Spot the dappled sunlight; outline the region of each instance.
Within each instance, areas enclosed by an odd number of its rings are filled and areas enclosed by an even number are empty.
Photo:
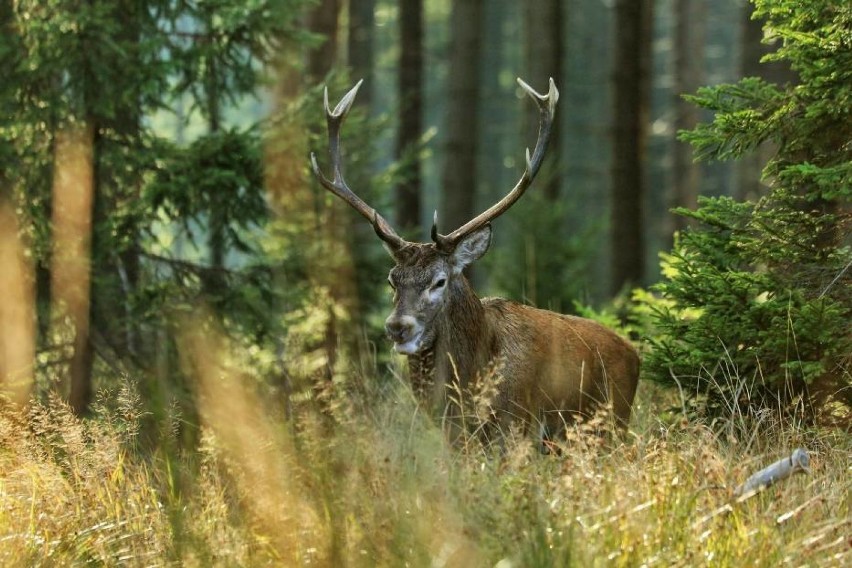
[[[51,322],[59,328],[69,327],[72,352],[65,389],[72,407],[80,411],[89,404],[91,396],[90,373],[91,357],[89,341],[90,325],[92,221],[95,192],[93,152],[94,134],[92,125],[72,123],[56,133],[52,198],[52,215],[53,247],[51,259]]]
[[[0,562],[6,566],[21,566],[42,563],[65,565],[77,562],[155,566],[164,564],[173,542],[169,521],[159,497],[156,475],[142,459],[128,451],[121,431],[101,422],[78,420],[67,404],[53,395],[46,403],[35,403],[26,411],[4,405],[0,411],[0,442],[4,450],[0,456],[0,528]]]
[[[178,344],[185,371],[192,376],[197,387],[199,412],[203,427],[211,433],[213,445],[221,447],[222,456],[234,477],[239,496],[245,502],[249,520],[257,520],[257,537],[266,540],[280,558],[288,563],[303,561],[311,556],[308,550],[316,548],[322,529],[320,518],[306,498],[305,486],[292,442],[281,422],[275,422],[254,391],[254,378],[236,367],[231,355],[232,347],[212,318],[201,315],[194,319],[186,321]]]
[[[4,395],[20,407],[28,403],[34,378],[36,347],[34,278],[31,258],[26,254],[26,250],[20,240],[20,233],[16,215],[10,204],[0,198],[0,290],[3,294],[0,298],[0,389]]]
[[[0,566],[287,567],[839,566],[852,564],[850,474],[852,400],[850,210],[848,81],[852,58],[847,38],[852,12],[822,1],[724,0],[710,10],[697,1],[375,2],[320,0],[181,2],[26,2],[1,8],[0,168]]]
[[[336,405],[299,401],[288,421],[274,402],[259,395],[264,390],[240,350],[207,316],[184,320],[180,348],[184,371],[192,377],[201,419],[200,443],[195,452],[148,458],[136,450],[140,401],[128,383],[90,420],[78,420],[57,396],[23,414],[8,405],[0,413],[2,522],[0,554],[6,564],[26,563],[39,558],[61,563],[85,560],[148,566],[176,561],[184,565],[283,563],[287,565],[500,565],[509,566],[588,564],[683,563],[745,565],[789,561],[817,566],[842,564],[850,553],[844,537],[849,529],[848,437],[833,431],[803,432],[783,418],[719,429],[690,422],[676,414],[664,422],[656,418],[673,400],[652,388],[640,390],[636,414],[626,441],[600,439],[597,417],[575,426],[544,455],[528,437],[508,434],[501,447],[485,446],[481,437],[468,433],[455,450],[448,445],[441,428],[416,410],[408,387],[366,388],[364,400],[343,393],[345,379],[322,396],[338,398]],[[802,445],[811,454],[811,472],[778,483],[746,501],[736,500],[733,489],[751,474]]]

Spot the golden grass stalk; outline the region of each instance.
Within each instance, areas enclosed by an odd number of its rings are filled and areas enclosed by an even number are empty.
[[[143,459],[127,452],[117,431],[98,421],[81,421],[57,395],[52,394],[46,403],[36,401],[26,410],[0,404],[0,514],[0,566],[73,566],[90,564],[114,566],[160,566],[166,564],[172,544],[169,522],[157,494],[157,480]]]
[[[208,429],[222,453],[236,482],[240,499],[248,514],[255,536],[260,544],[267,543],[273,555],[288,564],[303,562],[315,548],[323,526],[308,500],[291,439],[269,415],[254,389],[257,383],[252,376],[238,369],[229,342],[210,317],[200,315],[185,326],[179,344],[182,363],[197,387],[199,411],[203,427]]]

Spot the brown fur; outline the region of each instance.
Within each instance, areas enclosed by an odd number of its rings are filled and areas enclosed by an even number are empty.
[[[576,414],[590,416],[601,403],[611,403],[617,425],[627,427],[638,380],[640,358],[632,345],[611,330],[592,320],[550,312],[499,298],[478,299],[465,277],[460,274],[450,278],[445,302],[429,325],[435,330],[434,341],[423,351],[408,356],[412,387],[422,401],[433,409],[439,409],[451,417],[461,411],[450,401],[454,393],[476,390],[477,382],[493,370],[497,375],[497,392],[492,404],[498,423],[503,427],[520,420],[527,430],[543,425],[553,435]],[[442,259],[430,245],[416,245],[421,249],[397,256],[398,264],[390,274],[399,283],[395,314],[416,312],[415,300],[428,285],[435,272],[443,270]]]
[[[600,403],[611,402],[614,416],[620,426],[627,427],[638,381],[639,357],[632,345],[611,330],[592,320],[546,311],[499,298],[481,300],[486,320],[498,339],[497,357],[503,361],[501,372],[505,381],[502,400],[498,404],[499,410],[518,416],[527,421],[543,421],[549,433],[557,431],[563,423],[570,420],[568,413],[590,416]]]

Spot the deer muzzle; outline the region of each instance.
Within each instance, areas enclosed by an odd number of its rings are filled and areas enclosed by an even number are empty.
[[[405,315],[400,316],[393,314],[385,322],[386,335],[394,344],[394,349],[398,352],[404,354],[412,354],[418,352],[421,346],[421,341],[423,333],[423,327],[414,317]]]

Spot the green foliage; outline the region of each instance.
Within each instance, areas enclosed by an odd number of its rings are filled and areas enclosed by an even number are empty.
[[[251,247],[239,233],[263,223],[267,216],[267,209],[262,182],[262,168],[260,142],[257,132],[252,129],[245,131],[229,129],[210,133],[197,139],[185,148],[174,146],[169,147],[160,162],[156,177],[143,194],[146,207],[165,215],[167,219],[180,225],[187,236],[194,242],[198,230],[226,234],[225,248],[245,253],[251,252]]]
[[[151,368],[153,359],[168,360],[168,316],[201,299],[219,310],[224,319],[257,338],[273,331],[273,268],[258,236],[269,212],[263,189],[260,128],[232,128],[226,121],[227,112],[258,93],[265,83],[270,64],[301,42],[315,41],[301,27],[301,12],[306,0],[276,0],[195,2],[50,0],[7,3],[0,7],[0,60],[5,70],[0,94],[0,153],[4,166],[0,191],[11,193],[21,214],[36,267],[41,332],[50,328],[51,222],[54,145],[57,134],[70,123],[93,126],[94,205],[91,268],[92,327],[104,344],[97,354],[110,353],[132,367]],[[188,121],[186,107],[206,119],[206,133],[186,146],[174,142],[149,119],[155,113],[174,113],[179,121]],[[38,342],[48,352],[65,352],[44,332]]]
[[[169,35],[176,82],[173,88],[175,94],[190,93],[194,108],[200,109],[203,116],[215,123],[221,120],[220,114],[225,105],[238,105],[244,96],[257,96],[258,89],[263,83],[264,69],[292,44],[308,46],[320,40],[302,28],[299,16],[307,0],[254,0],[247,2],[235,2],[231,0],[207,0],[203,2],[189,2],[165,9],[161,25]]]
[[[841,333],[849,325],[850,307],[842,298],[830,293],[821,296],[816,286],[842,270],[843,255],[817,261],[795,239],[799,231],[810,227],[796,215],[786,224],[778,213],[755,210],[752,204],[737,203],[728,198],[704,199],[694,217],[705,223],[706,229],[684,232],[672,253],[664,256],[663,272],[667,279],[655,288],[671,303],[657,307],[655,323],[659,337],[652,340],[654,348],[646,359],[650,376],[667,383],[675,379],[689,392],[701,395],[709,390],[714,406],[733,400],[748,405],[760,406],[772,402],[778,393],[795,394],[825,376],[843,372],[834,366],[850,349],[849,339]],[[765,239],[768,226],[778,240]]]
[[[492,287],[511,298],[544,308],[564,312],[572,310],[576,299],[584,297],[583,284],[589,280],[585,277],[590,261],[586,244],[592,236],[590,230],[579,234],[571,227],[566,227],[565,222],[572,203],[564,200],[554,200],[533,190],[517,204],[512,215],[506,217],[506,222],[514,224],[505,232],[510,236],[501,240],[498,233],[498,242],[483,260]]]
[[[758,0],[754,16],[767,18],[766,31],[782,45],[767,59],[787,61],[799,77],[799,84],[778,86],[750,77],[738,83],[701,89],[692,101],[716,113],[712,122],[680,135],[693,144],[700,159],[736,159],[766,141],[776,144],[777,152],[763,172],[772,189],[756,203],[739,203],[729,198],[701,199],[698,211],[677,210],[699,223],[679,236],[673,251],[662,258],[665,280],[654,288],[666,300],[652,305],[656,330],[646,362],[649,378],[681,387],[691,396],[706,396],[705,410],[715,413],[727,408],[785,405],[803,396],[808,412],[823,407],[834,398],[850,408],[852,292],[849,269],[852,258],[849,239],[850,168],[852,129],[852,8],[825,1]]]
[[[712,124],[699,124],[694,130],[680,133],[680,139],[690,143],[695,147],[697,158],[706,160],[712,158],[721,160],[739,157],[768,140],[778,142],[779,126],[790,111],[790,102],[780,88],[759,78],[748,77],[735,84],[729,84],[700,88],[695,96],[684,96],[688,101],[717,113]]]

